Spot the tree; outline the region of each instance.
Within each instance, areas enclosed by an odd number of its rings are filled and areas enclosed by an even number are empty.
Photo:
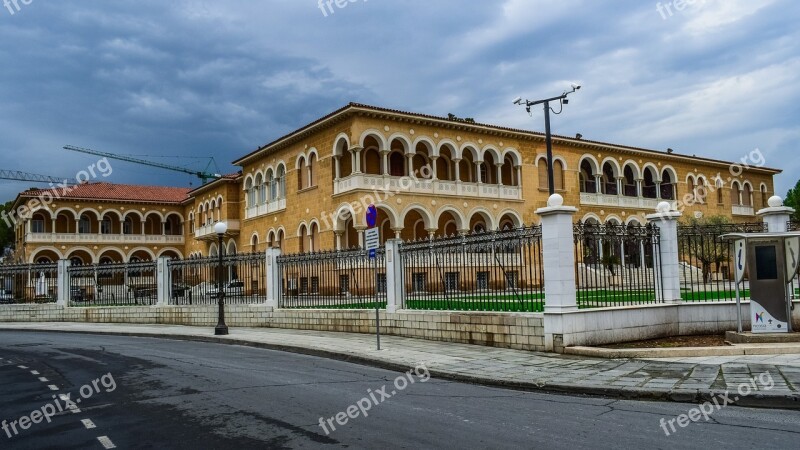
[[[4,220],[0,219],[0,256],[4,256],[6,252],[6,249],[13,249],[15,241],[15,233],[13,227],[8,225]],[[4,211],[5,212],[10,211],[14,201],[10,201],[0,205],[0,217]]]
[[[799,179],[794,188],[789,189],[787,193],[784,201],[784,205],[795,209],[795,212],[792,217],[793,220],[800,222],[800,181]]]
[[[708,283],[711,277],[712,267],[718,271],[720,264],[729,260],[729,242],[721,240],[720,236],[729,231],[726,226],[730,224],[730,220],[724,216],[711,216],[700,218],[690,218],[686,221],[686,225],[679,238],[686,242],[680,245],[681,252],[686,259],[693,258],[702,265],[703,282]]]

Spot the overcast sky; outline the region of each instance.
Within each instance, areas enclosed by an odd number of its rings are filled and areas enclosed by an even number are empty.
[[[800,7],[795,0],[696,0],[679,12],[671,2],[550,0],[351,0],[344,8],[320,9],[317,0],[204,1],[158,0],[23,0],[0,9],[0,168],[71,178],[98,158],[60,150],[69,144],[202,169],[212,155],[223,172],[233,171],[230,161],[351,101],[436,115],[454,114],[497,125],[543,130],[541,113],[532,117],[510,103],[515,96],[535,98],[559,94],[573,82],[584,85],[561,115],[553,118],[554,133],[656,149],[674,148],[678,152],[737,161],[758,147],[766,157],[766,164],[786,171],[775,180],[781,196],[799,179],[800,101]],[[114,173],[104,181],[187,186],[199,183],[191,176],[113,161]],[[31,183],[0,181],[0,200],[9,200]]]

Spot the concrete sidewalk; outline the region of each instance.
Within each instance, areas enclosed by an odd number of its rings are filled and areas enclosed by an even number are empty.
[[[97,324],[85,323],[0,323],[0,330],[65,332],[149,337],[245,345],[320,356],[397,370],[406,370],[424,363],[434,377],[481,384],[531,390],[612,397],[690,402],[701,402],[728,391],[732,403],[744,406],[770,407],[800,409],[800,355],[755,355],[694,358],[644,359],[602,359],[486,347],[389,336],[381,336],[382,350],[376,351],[374,335],[263,328],[232,328],[229,336],[213,336],[213,328],[163,325]]]

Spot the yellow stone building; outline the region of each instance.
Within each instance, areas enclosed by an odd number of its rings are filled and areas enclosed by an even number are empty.
[[[131,195],[80,194],[83,190],[104,191],[95,186],[124,186],[97,182],[75,188],[73,196],[33,208],[33,215],[17,224],[17,250],[24,262],[79,257],[84,263],[163,256],[183,257],[215,255],[219,251],[212,224],[224,220],[228,226],[223,252],[260,252],[271,246],[290,253],[359,246],[366,228],[365,209],[370,203],[378,206],[381,239],[398,238],[406,240],[508,228],[537,222],[534,210],[545,205],[548,197],[544,134],[356,104],[350,104],[234,161],[241,171],[195,189],[128,186]],[[733,155],[733,162],[593,141],[577,137],[553,136],[554,184],[566,203],[580,208],[576,219],[624,224],[642,223],[660,201],[669,201],[687,217],[723,215],[735,222],[756,221],[755,214],[774,193],[773,177],[781,171],[764,167],[764,157],[757,151]],[[26,191],[18,196],[15,209],[41,195],[42,191]]]

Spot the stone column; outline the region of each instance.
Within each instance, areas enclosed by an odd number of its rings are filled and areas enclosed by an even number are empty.
[[[395,234],[395,239],[400,240],[401,240],[401,234],[404,228],[402,227],[398,227],[400,228],[392,228],[392,230]]]
[[[502,181],[502,168],[503,164],[501,163],[496,163],[495,166],[496,167],[497,185],[500,186],[503,184]]]
[[[407,176],[414,178],[414,174],[413,161],[414,154],[406,154],[407,162]]]
[[[455,176],[455,180],[453,180],[457,183],[460,183],[460,165],[461,159],[454,159],[452,160],[455,165],[455,172],[454,170]]]
[[[756,214],[761,217],[764,223],[767,224],[767,230],[770,232],[788,232],[788,223],[791,219],[792,214],[796,211],[793,208],[784,206],[783,199],[779,196],[774,196],[768,199],[768,207],[760,210]]]
[[[521,187],[522,181],[522,175],[521,170],[522,166],[521,165],[517,165],[516,167],[515,165],[516,175],[516,181],[515,185],[519,187]]]
[[[170,304],[171,278],[171,273],[168,266],[168,258],[164,257],[159,257],[157,260],[157,272],[156,276],[157,290],[157,302],[156,306],[165,306]]]
[[[281,253],[280,248],[267,248],[266,253],[266,273],[267,295],[266,305],[276,310],[279,306],[279,301],[281,297],[282,287],[282,278],[280,269],[277,260]]]
[[[677,211],[671,210],[671,205],[667,202],[660,202],[655,213],[647,216],[648,222],[659,227],[660,232],[659,245],[655,247],[653,253],[655,266],[656,300],[668,303],[679,303],[682,299],[681,295],[680,274],[681,269],[680,264],[677,228],[681,213]]]
[[[405,286],[404,279],[403,265],[400,258],[399,247],[402,241],[398,239],[390,239],[385,242],[386,261],[387,306],[386,313],[394,313],[398,310],[403,308],[404,290]]]
[[[337,180],[341,178],[341,165],[340,167],[341,162],[340,161],[341,157],[340,155],[336,155],[334,156],[335,176],[335,180]]]
[[[475,161],[474,163],[475,165],[476,175],[475,179],[478,184],[482,184],[483,183],[482,174],[480,168],[482,161]]]
[[[573,225],[573,217],[578,208],[563,206],[563,196],[554,193],[548,200],[547,207],[538,209],[534,212],[541,217],[545,296],[546,300],[545,313],[560,313],[577,311],[577,295],[575,277],[575,263]]]
[[[360,226],[355,228],[358,234],[358,244],[360,248],[364,248],[365,244],[364,240],[365,238],[365,233],[366,227]]]
[[[352,166],[354,174],[358,174],[362,173],[361,163],[361,159],[360,154],[363,149],[360,147],[353,147],[349,150],[351,150],[351,156],[353,160]]]
[[[51,234],[56,234],[56,227],[57,221],[55,218],[51,218]]]
[[[68,269],[71,265],[71,261],[66,259],[58,260],[57,267],[57,305],[64,307],[69,306],[70,296],[70,279]]]
[[[438,174],[436,161],[437,163],[438,156],[432,156],[431,159],[431,172],[432,176],[431,180],[438,180]]]
[[[388,156],[390,152],[388,151],[390,150],[381,150],[382,164],[382,175],[387,176],[389,175],[389,161]]]
[[[342,237],[344,233],[344,231],[334,231],[336,244],[336,250],[341,250],[342,248]]]

